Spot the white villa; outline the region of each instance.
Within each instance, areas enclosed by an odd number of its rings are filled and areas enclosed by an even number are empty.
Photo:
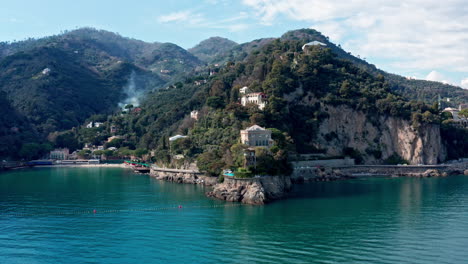
[[[268,148],[272,146],[273,142],[271,138],[271,131],[261,127],[257,125],[254,125],[244,130],[240,130],[241,136],[241,143],[247,145],[251,147],[264,147]]]
[[[266,94],[262,93],[251,93],[248,87],[245,86],[239,90],[240,94],[242,94],[241,101],[241,105],[245,106],[250,103],[255,104],[259,107],[260,110],[263,110],[268,102]]]

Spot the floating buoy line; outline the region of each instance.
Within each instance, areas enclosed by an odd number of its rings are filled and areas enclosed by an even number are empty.
[[[119,213],[148,212],[169,211],[174,210],[183,211],[193,209],[210,208],[231,207],[235,207],[243,205],[239,203],[233,203],[231,204],[209,205],[201,205],[185,206],[181,205],[165,207],[140,208],[126,209],[100,209],[78,210],[30,210],[22,212],[14,211],[6,211],[0,212],[0,216],[13,216],[17,217],[34,216],[59,216],[82,215],[91,215],[106,214]]]

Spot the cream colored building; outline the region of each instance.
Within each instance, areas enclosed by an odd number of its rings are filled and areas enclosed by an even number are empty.
[[[65,160],[69,158],[70,153],[68,148],[64,148],[62,149],[56,149],[50,152],[50,159],[61,160]]]
[[[248,104],[256,104],[260,110],[263,110],[265,107],[267,103],[267,96],[263,93],[250,93],[243,95],[241,99],[241,103],[244,107],[245,106]]]
[[[264,147],[268,148],[272,146],[273,142],[271,138],[271,131],[261,127],[257,125],[254,125],[244,130],[240,130],[241,136],[241,143],[247,145],[251,147]]]

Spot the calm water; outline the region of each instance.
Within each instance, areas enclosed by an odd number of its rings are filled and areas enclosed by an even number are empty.
[[[468,263],[468,177],[463,176],[435,179],[402,178],[398,179],[369,179],[304,185],[295,190],[292,198],[265,206],[242,206],[204,198],[204,187],[160,182],[144,175],[136,175],[127,170],[91,168],[44,168],[40,169],[18,171],[0,174],[0,263]]]

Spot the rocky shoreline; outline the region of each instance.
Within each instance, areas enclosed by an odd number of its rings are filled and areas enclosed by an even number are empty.
[[[283,199],[287,197],[292,188],[293,184],[301,184],[307,182],[316,182],[331,181],[351,179],[359,177],[344,169],[322,168],[313,168],[303,174],[294,174],[291,176],[265,176],[245,179],[241,179],[230,177],[225,177],[223,183],[218,183],[218,178],[206,176],[196,170],[193,171],[169,169],[160,171],[152,170],[150,174],[153,177],[160,180],[185,184],[196,184],[213,187],[211,191],[206,192],[206,196],[230,202],[238,202],[246,204],[258,205],[262,205],[279,199]],[[468,175],[468,170],[462,170],[450,168],[446,170],[430,169],[417,172],[414,171],[402,172],[389,171],[381,176],[392,177],[416,177],[420,178],[439,177],[444,177],[455,174],[461,174]],[[369,176],[374,175],[371,173],[364,173]]]
[[[213,186],[217,183],[218,179],[215,177],[209,177],[197,172],[168,172],[151,170],[150,176],[155,178],[159,180],[178,183],[183,184],[198,184],[206,186]]]

